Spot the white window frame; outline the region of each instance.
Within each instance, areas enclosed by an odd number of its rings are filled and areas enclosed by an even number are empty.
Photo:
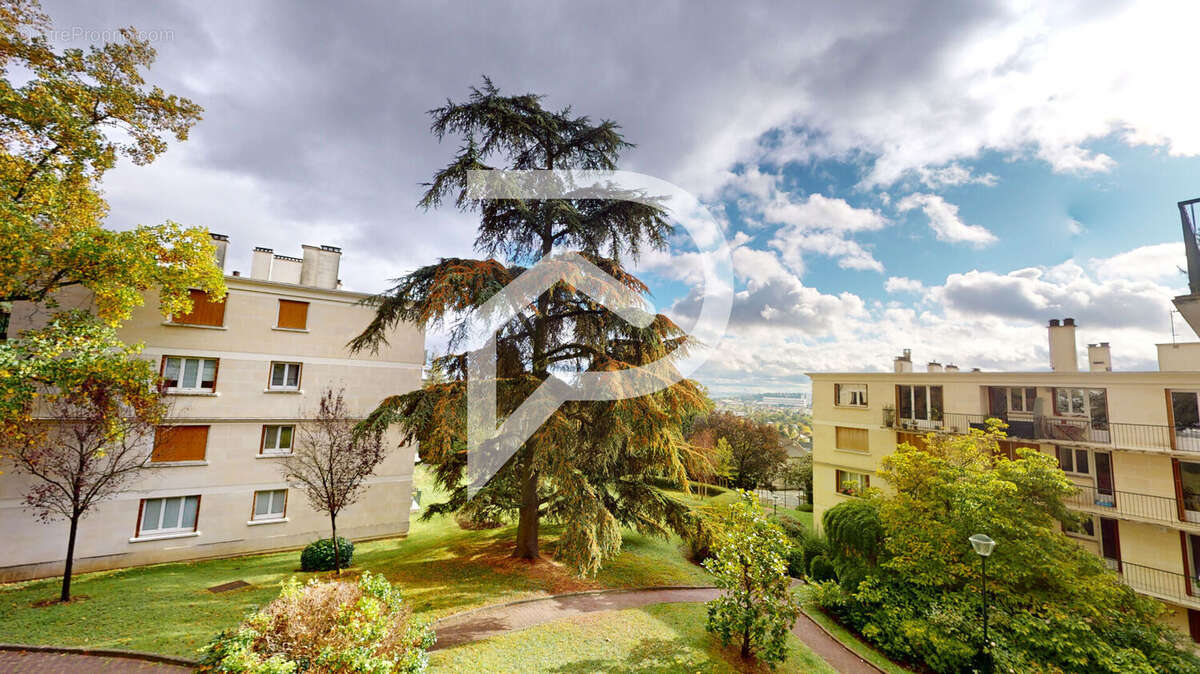
[[[219,371],[219,359],[187,356],[164,356],[162,375],[164,380],[168,379],[167,373],[171,365],[171,361],[178,361],[176,376],[176,386],[169,386],[164,389],[168,392],[215,392],[216,377]],[[213,373],[213,387],[205,387],[201,386],[206,363],[212,363]],[[187,362],[197,362],[196,369],[190,386],[184,382]]]
[[[302,372],[302,364],[298,362],[272,361],[269,375],[268,390],[280,390],[295,391],[300,389],[301,376]],[[283,367],[283,383],[279,385],[275,385],[275,372],[277,367]],[[288,373],[294,369],[295,373],[295,385],[288,384]]]
[[[844,496],[855,496],[860,497],[864,495],[869,486],[870,478],[870,474],[862,472],[843,469],[835,469],[835,479],[839,478],[839,474],[851,478],[840,481],[835,486],[835,492]],[[858,494],[849,494],[843,491],[843,485],[847,483],[855,483]]]
[[[142,500],[137,534],[139,538],[148,537],[167,536],[183,533],[190,533],[196,530],[198,525],[200,495],[188,495],[186,496],[147,498]],[[164,526],[170,523],[164,521],[167,515],[168,505],[170,501],[178,501],[173,526]],[[193,521],[190,526],[184,524],[188,502],[194,503]],[[149,519],[154,519],[156,527],[148,529]],[[151,512],[151,503],[157,503],[157,507]]]
[[[1036,387],[1006,387],[1006,406],[1010,413],[1025,414],[1033,414],[1037,395]],[[1020,396],[1021,408],[1013,407],[1013,394],[1015,393]],[[1031,400],[1026,394],[1031,388],[1034,392],[1034,396]]]
[[[255,491],[253,496],[251,521],[256,522],[286,519],[287,488],[283,489],[263,490]],[[265,496],[267,499],[266,512],[259,514],[260,498]],[[275,505],[279,507],[278,511],[274,510]]]
[[[834,406],[864,408],[868,406],[868,388],[867,384],[850,383],[840,383],[835,385],[836,398]],[[849,394],[847,403],[841,400],[842,396],[847,393]]]
[[[1087,515],[1085,520],[1091,524],[1092,531],[1089,533],[1085,530],[1076,531],[1069,529],[1065,523],[1061,526],[1065,535],[1086,540],[1095,541],[1099,541],[1099,525],[1097,519],[1094,515]]]
[[[260,449],[260,455],[277,455],[282,456],[292,454],[295,441],[295,426],[291,424],[265,424],[263,432]],[[289,429],[288,436],[288,445],[284,447],[279,446],[283,429]]]

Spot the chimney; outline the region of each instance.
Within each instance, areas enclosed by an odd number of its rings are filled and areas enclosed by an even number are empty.
[[[945,372],[950,373],[955,373],[959,372],[959,367],[954,364],[947,364],[945,367]]]
[[[927,364],[927,372],[932,373],[939,373],[943,372],[943,365],[936,361],[932,361]]]
[[[252,261],[251,265],[250,278],[261,280],[270,280],[270,275],[273,256],[273,249],[262,247],[255,247],[252,254]]]
[[[903,349],[903,356],[899,356],[894,359],[894,368],[896,373],[912,372],[911,349]]]
[[[303,245],[303,259],[300,278],[300,284],[314,287],[329,289],[337,289],[339,282],[338,275],[340,263],[341,249],[333,246],[323,245],[319,247],[307,245]]]
[[[1101,342],[1100,344],[1088,344],[1088,359],[1091,372],[1112,372],[1111,352],[1109,342]]]
[[[1058,319],[1051,319],[1048,324],[1050,363],[1053,372],[1078,372],[1075,333],[1076,326],[1073,318],[1064,318],[1060,326]]]
[[[216,265],[224,272],[228,242],[229,240],[227,235],[210,233],[215,250]]]

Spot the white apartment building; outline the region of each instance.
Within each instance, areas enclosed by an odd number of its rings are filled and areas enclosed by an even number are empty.
[[[282,479],[279,463],[296,441],[296,426],[313,412],[325,388],[344,389],[346,403],[356,414],[367,415],[383,398],[420,387],[424,353],[424,331],[417,325],[396,329],[377,353],[351,354],[345,345],[371,321],[373,309],[358,303],[368,295],[342,290],[338,275],[342,251],[330,246],[305,246],[301,258],[276,255],[271,249],[255,248],[249,277],[235,272],[225,277],[229,295],[220,304],[209,301],[201,291],[193,291],[194,308],[188,316],[161,317],[156,296],[149,296],[119,332],[123,341],[145,343],[143,355],[159,366],[171,405],[170,429],[160,429],[147,472],[125,493],[100,505],[80,523],[75,568],[79,572],[169,561],[188,560],[294,548],[329,535],[329,518],[311,509],[301,490]],[[67,540],[66,522],[40,523],[23,506],[25,479],[9,466],[0,477],[0,581],[51,576],[62,572]],[[402,535],[408,531],[415,446],[401,445],[394,429],[386,437],[391,454],[368,481],[363,496],[338,517],[339,535],[356,540]],[[31,307],[18,305],[13,312],[10,336],[36,324],[40,314]],[[220,265],[224,266],[227,237],[214,235]],[[86,305],[89,299],[76,293],[74,304]]]

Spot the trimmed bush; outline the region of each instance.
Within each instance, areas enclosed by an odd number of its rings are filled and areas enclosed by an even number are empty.
[[[813,512],[813,504],[807,503],[802,503],[797,506],[797,510],[803,512]]]
[[[279,674],[295,672],[356,672],[417,674],[425,671],[428,664],[427,650],[433,646],[435,637],[429,623],[411,618],[400,591],[381,576],[365,572],[357,582],[318,582],[315,578],[302,587],[294,577],[285,583],[280,596],[261,610],[251,614],[235,629],[221,632],[202,651],[200,672],[252,672],[256,674]]]
[[[837,575],[833,564],[824,554],[813,557],[809,565],[808,572],[809,578],[815,582],[836,581]]]
[[[308,545],[301,553],[301,571],[324,571],[335,570],[335,559],[334,548],[332,539],[320,539]],[[348,568],[351,564],[354,548],[354,544],[339,535],[338,540],[341,568]]]
[[[794,545],[790,550],[787,556],[788,575],[794,578],[803,578],[807,570],[804,564],[804,548],[800,545]]]

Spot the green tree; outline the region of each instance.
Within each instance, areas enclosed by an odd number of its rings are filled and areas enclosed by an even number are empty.
[[[0,0],[0,250],[0,339],[5,337],[13,302],[25,301],[54,306],[56,292],[67,286],[82,286],[92,292],[99,317],[114,322],[127,318],[147,290],[157,289],[163,313],[184,313],[190,309],[189,288],[200,288],[218,298],[224,294],[223,277],[213,262],[214,250],[206,230],[169,223],[117,232],[101,227],[108,208],[99,188],[102,177],[122,154],[137,164],[148,164],[166,149],[166,134],[185,141],[190,127],[201,117],[199,105],[145,84],[142,73],[153,63],[156,51],[131,28],[121,30],[121,41],[83,49],[54,50],[46,36],[49,20],[35,1]]]
[[[986,432],[973,429],[969,435],[927,435],[924,450],[903,443],[885,460],[881,474],[895,492],[856,500],[831,509],[824,519],[833,557],[856,571],[858,583],[824,586],[817,597],[824,606],[894,657],[919,662],[938,672],[968,671],[981,651],[979,611],[980,563],[967,540],[971,534],[985,533],[998,542],[988,563],[990,636],[997,667],[1001,671],[1198,672],[1200,660],[1180,644],[1178,634],[1160,621],[1161,604],[1136,594],[1096,557],[1063,535],[1060,524],[1078,519],[1062,503],[1075,489],[1051,456],[1023,448],[1014,461],[1000,453],[998,441],[1005,437],[998,421]]]
[[[22,339],[0,342],[0,378],[12,383],[0,393],[0,449],[10,456],[19,473],[26,475],[25,505],[44,521],[68,520],[69,529],[60,600],[69,601],[76,537],[80,521],[99,503],[116,495],[138,477],[149,457],[156,427],[166,414],[156,386],[159,379],[152,363],[137,356],[139,349],[121,344],[111,326],[103,325],[84,312],[67,312],[57,315],[46,328],[24,333]]]
[[[791,545],[783,530],[765,514],[752,493],[741,492],[739,501],[729,505],[711,542],[711,556],[702,563],[713,575],[715,584],[724,591],[720,597],[708,603],[708,630],[717,634],[725,647],[736,640],[744,661],[756,657],[774,667],[787,658],[787,636],[800,611],[798,602],[791,592],[787,561]]]
[[[445,259],[403,276],[394,287],[374,299],[378,313],[368,328],[351,343],[354,350],[378,347],[390,327],[404,320],[435,327],[481,306],[527,268],[557,248],[578,251],[637,295],[645,295],[647,288],[621,267],[623,258],[635,258],[643,246],[662,248],[672,230],[659,209],[636,202],[578,199],[544,201],[474,200],[466,188],[469,169],[615,169],[620,152],[629,146],[612,121],[593,122],[568,110],[546,110],[537,95],[504,96],[486,79],[463,103],[450,102],[431,112],[435,136],[460,135],[465,141],[449,165],[434,176],[421,203],[431,209],[450,197],[461,208],[481,216],[476,248],[489,259]],[[538,559],[540,522],[546,517],[564,524],[556,555],[587,574],[620,550],[622,525],[657,534],[686,530],[688,508],[652,486],[656,478],[684,483],[682,422],[709,407],[707,395],[696,383],[685,380],[653,394],[627,400],[565,403],[520,448],[487,485],[470,499],[474,518],[517,517],[515,558]],[[688,337],[664,315],[655,316],[647,328],[632,326],[567,283],[557,283],[497,333],[497,418],[503,420],[554,372],[615,370],[678,357],[687,349]],[[470,332],[467,323],[451,325],[451,352],[437,360],[446,380],[432,380],[420,390],[386,399],[369,419],[372,424],[400,423],[407,436],[420,442],[421,458],[450,496],[448,501],[428,507],[425,517],[466,507],[466,352],[458,351]],[[501,255],[513,263],[505,265],[493,258]]]
[[[805,500],[810,506],[813,502],[813,489],[812,485],[813,473],[811,452],[807,452],[798,457],[788,460],[780,474],[781,480],[785,488],[790,489],[805,490]]]
[[[695,445],[703,447],[715,447],[718,441],[723,438],[728,442],[731,452],[729,475],[733,486],[745,489],[753,489],[769,484],[787,459],[786,449],[781,445],[779,432],[770,424],[728,412],[716,412],[694,423],[690,440]]]

